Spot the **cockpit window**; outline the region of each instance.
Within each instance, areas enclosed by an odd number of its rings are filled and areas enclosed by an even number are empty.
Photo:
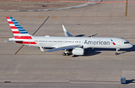
[[[130,42],[124,42],[124,44],[128,44]]]

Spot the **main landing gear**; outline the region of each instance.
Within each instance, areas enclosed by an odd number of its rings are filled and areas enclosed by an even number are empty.
[[[119,55],[121,53],[118,53],[118,50],[120,50],[120,48],[116,48],[116,52],[115,55]]]
[[[69,53],[65,53],[65,52],[61,55],[65,56],[69,56]]]
[[[65,52],[61,55],[66,56],[68,56],[72,54],[71,51],[73,50],[65,50]]]

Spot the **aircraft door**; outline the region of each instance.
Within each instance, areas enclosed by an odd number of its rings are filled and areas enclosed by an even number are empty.
[[[120,47],[121,43],[121,41],[118,41],[118,47]]]

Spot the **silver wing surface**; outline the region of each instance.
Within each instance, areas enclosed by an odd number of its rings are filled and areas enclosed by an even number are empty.
[[[50,52],[57,51],[61,50],[70,49],[81,47],[80,45],[72,45],[68,46],[60,47],[48,50],[45,52]]]

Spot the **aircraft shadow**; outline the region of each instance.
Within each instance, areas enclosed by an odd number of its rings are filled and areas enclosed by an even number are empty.
[[[93,48],[89,48],[85,49],[83,57],[84,56],[91,56],[96,55],[101,53],[101,51],[116,51],[116,49],[109,49],[97,48],[91,49]],[[119,53],[119,54],[123,54],[129,52],[135,51],[135,45],[132,46],[134,47],[127,49],[122,49],[118,50],[123,52]],[[43,47],[45,48],[43,49],[53,49],[51,48]],[[73,56],[76,57],[78,56]],[[38,48],[39,48],[39,47],[38,46]]]
[[[96,55],[101,53],[102,52],[95,50],[97,49],[87,48],[89,49],[85,49],[83,57],[84,56],[91,56]]]
[[[130,79],[132,80],[126,80],[126,84],[135,83],[135,79]]]
[[[101,53],[101,51],[116,51],[116,49],[107,49],[101,48],[97,48],[91,49],[93,48],[87,48],[89,49],[85,49],[85,52],[83,56],[89,56],[96,55]],[[122,49],[118,50],[123,52],[119,53],[119,54],[123,54],[129,52],[135,51],[135,45],[132,46],[134,47],[127,49]]]
[[[124,52],[120,54],[123,54],[127,52],[130,52],[135,51],[135,45],[132,46],[134,47],[127,49],[122,49],[119,51],[124,51]]]

